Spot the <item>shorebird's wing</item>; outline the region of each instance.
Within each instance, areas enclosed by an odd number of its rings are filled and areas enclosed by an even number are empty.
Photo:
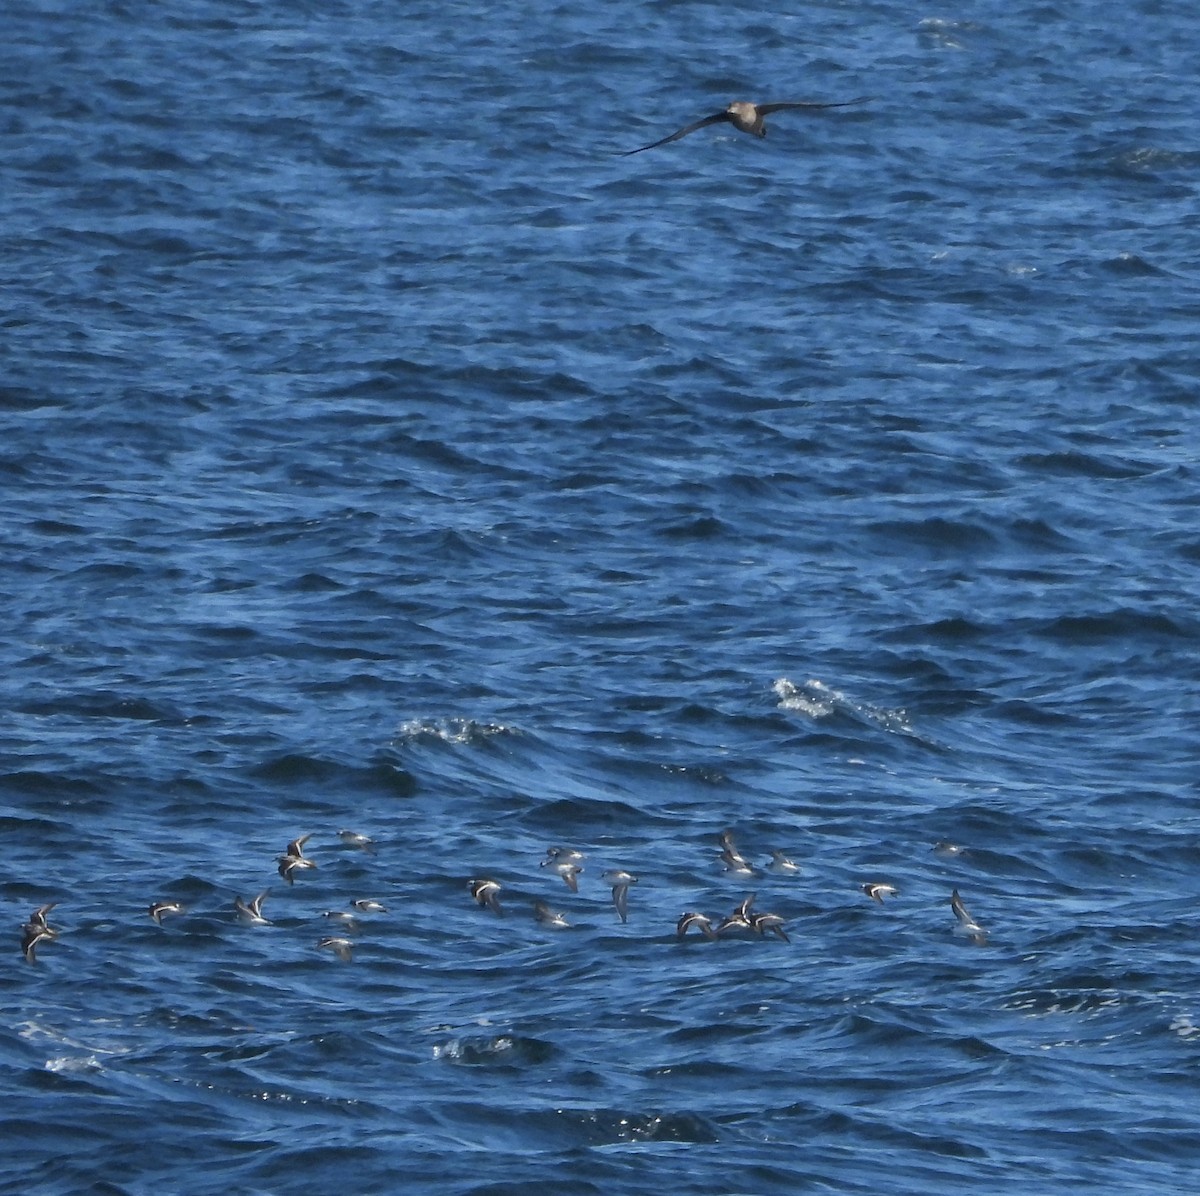
[[[612,894],[615,907],[623,923],[627,921],[628,899],[628,892],[629,886],[625,882],[614,886]]]
[[[722,111],[696,121],[657,141],[630,151],[623,151],[621,156],[626,156],[664,145],[682,138],[706,126],[728,120],[728,113]]]
[[[38,943],[49,937],[37,927],[26,926],[22,944],[23,953],[27,961],[31,963],[36,963],[36,954],[35,950]]]
[[[951,903],[952,910],[956,918],[963,924],[971,924],[975,921],[968,912],[962,902],[957,890],[954,890],[952,894]]]
[[[859,97],[849,101],[833,102],[786,102],[758,104],[756,108],[759,115],[764,117],[778,111],[790,109],[824,109],[856,105],[870,101],[874,97]]]

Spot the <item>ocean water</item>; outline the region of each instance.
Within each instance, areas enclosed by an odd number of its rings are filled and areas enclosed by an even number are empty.
[[[1195,1192],[1200,1156],[1196,900],[1200,890],[1200,509],[1197,23],[1189,5],[811,3],[755,10],[697,0],[645,3],[48,2],[3,5],[0,404],[4,571],[0,586],[0,896],[10,943],[0,968],[0,1185],[8,1192],[525,1192],[547,1182],[581,1193]],[[845,100],[857,108],[775,114],[761,142],[721,124],[641,155],[620,156],[734,100]],[[750,893],[788,935],[676,936],[684,910],[722,918]],[[358,917],[350,962],[316,945],[358,897],[388,908]],[[782,849],[800,872],[735,875],[717,859],[725,829],[756,867]],[[554,844],[586,853],[576,894],[540,865]],[[21,924],[49,902],[57,936],[23,959]],[[316,868],[283,883],[275,859],[303,834]],[[265,891],[266,927],[239,924],[232,902]],[[498,880],[504,917],[472,902],[468,880]],[[623,923],[602,872],[635,873]],[[956,888],[987,941],[956,932]],[[170,898],[189,910],[156,926],[146,907]],[[564,913],[568,930],[534,921],[537,899]],[[900,891],[880,905],[859,889],[871,881]],[[341,828],[371,836],[373,854],[340,840]]]

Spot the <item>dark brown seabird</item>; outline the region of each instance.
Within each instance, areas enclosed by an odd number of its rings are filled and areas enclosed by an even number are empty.
[[[657,141],[630,151],[623,151],[622,155],[627,156],[673,142],[709,125],[724,122],[731,124],[739,131],[762,138],[766,136],[765,117],[778,111],[792,109],[827,109],[855,105],[867,102],[872,97],[860,97],[849,101],[835,102],[788,102],[757,104],[746,101],[732,101],[724,110],[696,121]]]

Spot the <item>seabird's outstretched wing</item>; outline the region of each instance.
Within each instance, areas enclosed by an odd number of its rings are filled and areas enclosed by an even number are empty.
[[[659,140],[631,151],[623,151],[621,156],[627,156],[660,146],[675,141],[709,125],[729,120],[727,112],[723,111],[711,115],[686,126],[670,135]]]
[[[870,101],[873,97],[860,97],[849,101],[833,102],[788,102],[757,104],[756,108],[759,115],[764,117],[778,111],[790,109],[824,109],[856,105]]]

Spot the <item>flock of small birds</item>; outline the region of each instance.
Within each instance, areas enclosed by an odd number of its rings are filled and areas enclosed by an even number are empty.
[[[788,943],[784,917],[774,912],[755,912],[756,893],[750,893],[719,921],[693,909],[681,913],[675,931],[680,940],[694,930],[710,941],[733,936],[773,936]],[[323,916],[337,925],[339,932],[319,938],[316,949],[330,952],[346,963],[351,960],[354,943],[350,936],[359,930],[358,914],[388,913],[386,905],[373,899],[361,898],[350,901],[347,910],[327,910]],[[759,868],[740,852],[729,829],[718,835],[719,859],[729,875],[753,877],[766,873],[797,875],[800,867],[781,850],[771,850],[769,862]],[[22,928],[22,951],[28,963],[36,963],[37,946],[54,941],[61,932],[46,921],[57,902],[39,906]],[[572,893],[578,893],[579,876],[583,871],[584,853],[567,847],[551,846],[539,866],[560,877]],[[295,874],[319,866],[303,850],[312,834],[305,834],[289,842],[284,852],[277,858],[279,877],[292,886]],[[622,924],[629,920],[629,889],[638,883],[638,877],[622,868],[604,870],[602,880],[610,887],[613,906]],[[499,916],[506,914],[499,897],[504,887],[492,878],[471,878],[466,886],[475,903]],[[986,945],[988,933],[967,911],[956,888],[949,899],[957,931],[976,945]],[[267,888],[248,902],[238,895],[232,903],[238,920],[250,926],[271,925],[261,908],[269,893]],[[540,898],[533,903],[535,921],[550,928],[570,928],[569,920]],[[186,915],[188,909],[178,901],[165,900],[152,903],[146,912],[159,927],[165,918]],[[883,882],[864,882],[858,887],[867,898],[879,904],[899,896],[897,887]],[[374,853],[374,840],[357,832],[342,829],[337,836],[348,846]],[[933,849],[943,855],[961,855],[963,848],[941,841]]]
[[[342,934],[323,936],[317,943],[317,949],[330,951],[346,962],[350,960],[353,943],[348,935],[359,929],[355,914],[387,913],[386,905],[372,899],[355,899],[349,903],[349,910],[326,912],[323,916],[338,924]],[[37,962],[36,951],[39,945],[53,941],[61,932],[47,923],[47,916],[57,903],[49,903],[36,909],[23,927],[22,948],[25,959],[32,964]],[[289,842],[284,852],[277,858],[278,874],[290,885],[294,884],[294,873],[318,868],[317,862],[305,855],[304,848],[312,834],[305,834]],[[236,917],[242,923],[253,926],[272,925],[262,911],[263,903],[271,892],[267,888],[248,902],[238,895],[233,902]],[[163,900],[150,903],[147,914],[158,925],[163,927],[165,918],[182,916],[188,913],[187,907],[179,901]],[[354,831],[340,830],[337,835],[345,845],[374,854],[374,839]]]
[[[790,942],[782,915],[770,912],[753,912],[756,894],[750,892],[729,914],[715,923],[713,918],[692,909],[681,914],[676,925],[676,937],[683,938],[693,929],[710,940],[739,935],[774,936]],[[765,873],[798,875],[800,867],[781,850],[770,850],[770,859],[760,869],[739,851],[730,829],[718,835],[719,859],[728,874],[755,878]],[[578,878],[583,869],[584,853],[564,846],[550,847],[540,865],[561,877],[571,893],[578,893]],[[623,924],[628,920],[630,886],[638,884],[638,877],[622,869],[611,869],[601,873],[603,881],[611,887],[613,907]],[[502,916],[506,913],[498,897],[504,886],[493,878],[472,878],[466,887],[478,905]],[[977,945],[987,944],[987,932],[967,911],[956,888],[951,893],[950,904],[957,923],[955,929]],[[571,924],[563,914],[553,909],[546,901],[539,899],[534,902],[534,918],[542,925],[567,929]],[[865,882],[858,886],[864,895],[879,904],[899,896],[899,890],[889,883]],[[964,849],[943,840],[932,849],[942,855],[959,855]]]

